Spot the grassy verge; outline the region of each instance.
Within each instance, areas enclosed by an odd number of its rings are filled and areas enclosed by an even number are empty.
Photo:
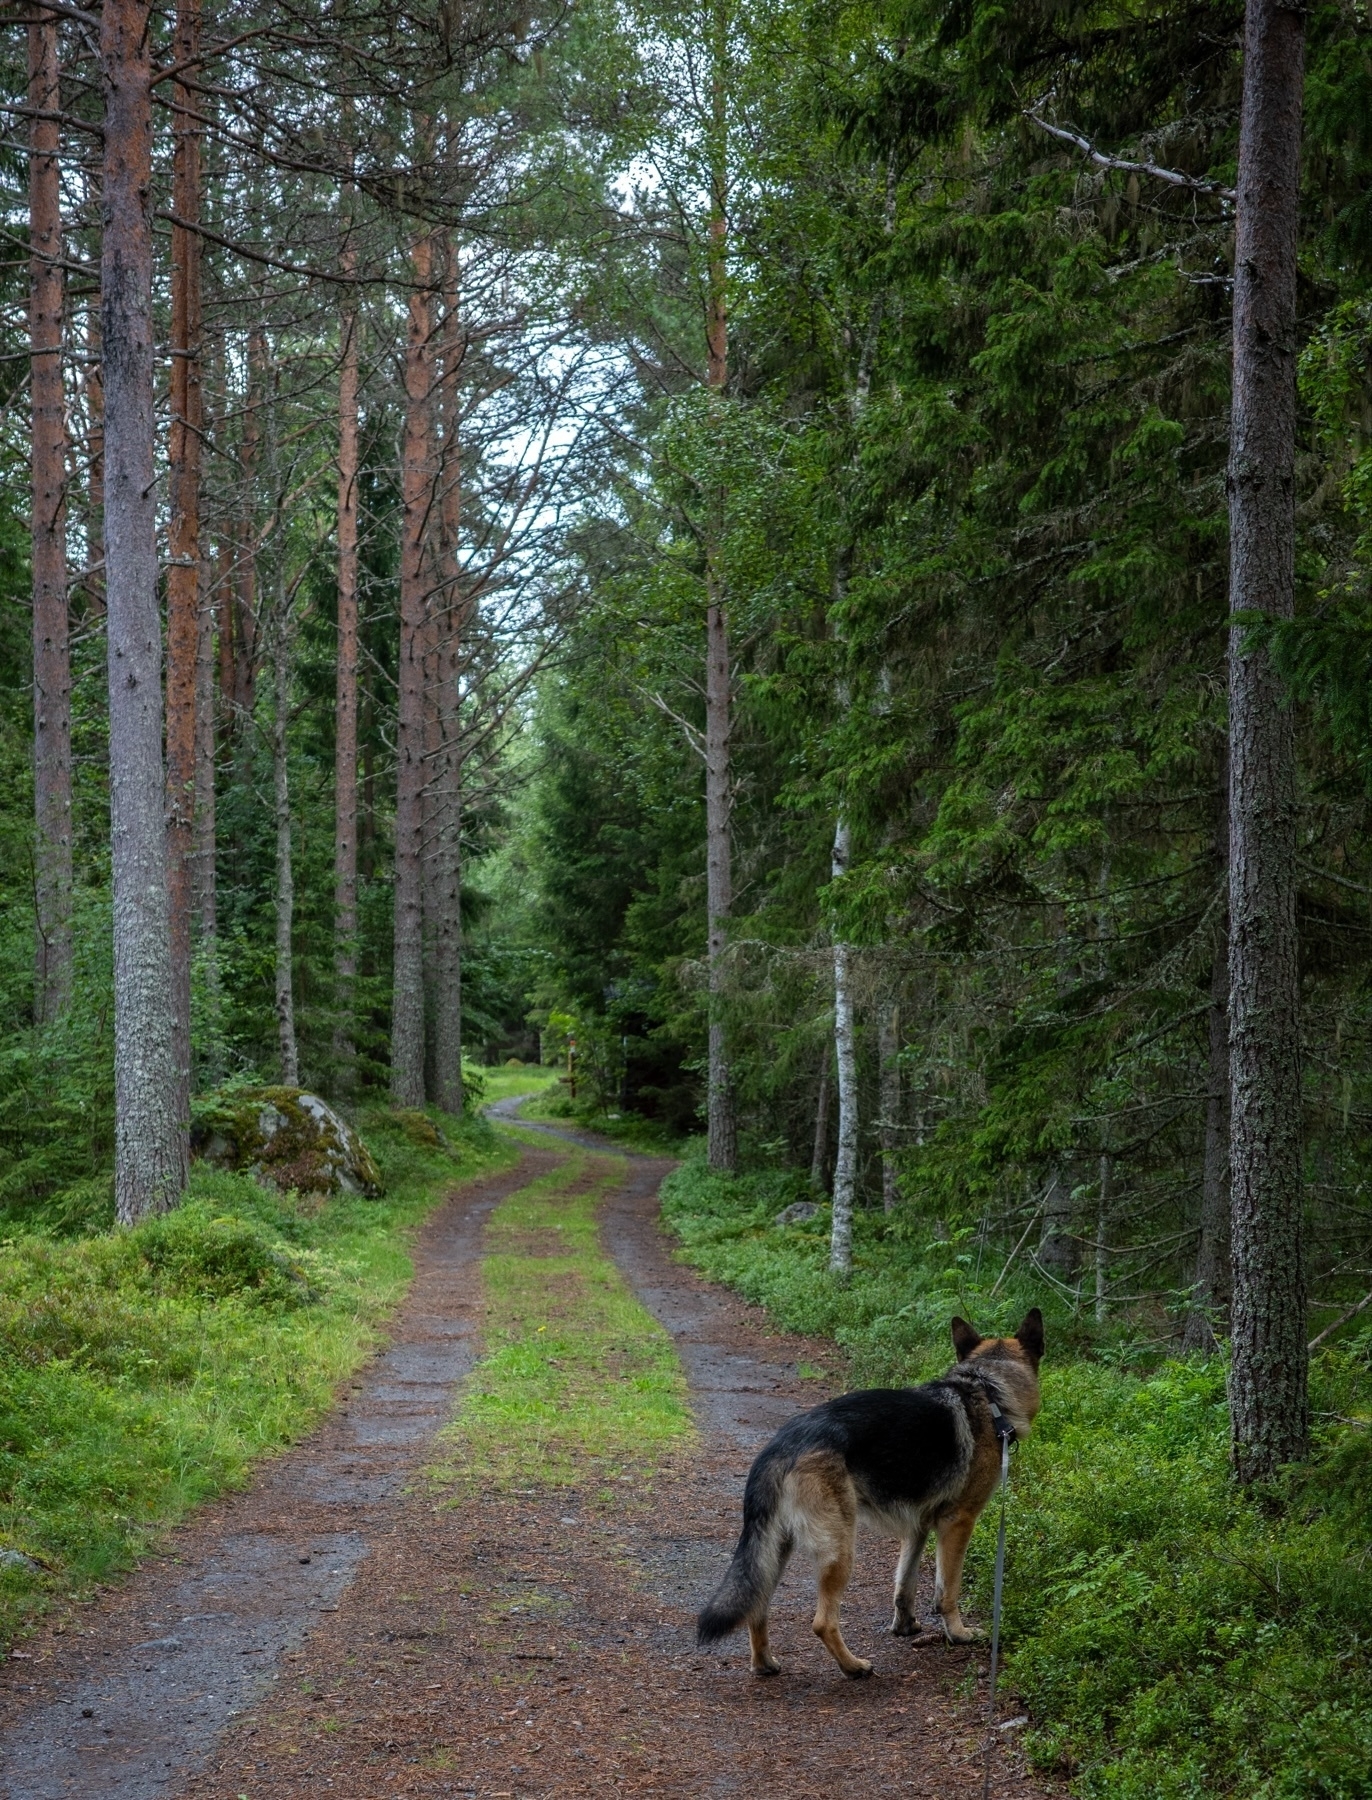
[[[175,1213],[132,1230],[63,1238],[4,1227],[0,1273],[0,1547],[30,1560],[0,1563],[0,1643],[53,1602],[76,1598],[131,1563],[154,1535],[208,1496],[244,1480],[255,1458],[299,1437],[329,1403],[335,1384],[363,1360],[412,1273],[406,1237],[453,1182],[511,1160],[513,1153],[483,1122],[441,1121],[447,1146],[423,1142],[424,1123],[377,1112],[363,1119],[364,1133],[388,1180],[385,1200],[319,1203],[261,1188],[252,1179],[195,1164],[187,1201]]]
[[[622,1160],[577,1152],[547,1175],[506,1199],[491,1216],[482,1271],[486,1308],[486,1353],[467,1383],[457,1418],[443,1435],[438,1479],[458,1483],[464,1494],[475,1487],[583,1486],[588,1478],[610,1479],[631,1463],[638,1469],[689,1438],[693,1430],[685,1379],[666,1331],[639,1305],[599,1242],[595,1213],[603,1197],[623,1176]]]
[[[476,1071],[480,1081],[483,1103],[489,1103],[517,1096],[539,1094],[557,1082],[555,1071],[532,1065],[517,1067],[483,1067]]]
[[[1028,1304],[1043,1303],[1049,1321],[1043,1416],[1031,1442],[1017,1453],[1006,1596],[1008,1675],[1034,1719],[1027,1745],[1040,1764],[1073,1774],[1076,1793],[1113,1800],[1195,1800],[1229,1794],[1251,1800],[1361,1800],[1372,1795],[1372,1330],[1322,1355],[1311,1370],[1319,1439],[1312,1462],[1270,1493],[1243,1496],[1228,1480],[1223,1362],[1165,1360],[1119,1322],[1100,1332],[1058,1297],[1044,1296],[1012,1270],[999,1297],[990,1298],[1000,1267],[979,1265],[973,1241],[906,1214],[860,1218],[853,1280],[840,1286],[825,1269],[827,1210],[801,1225],[778,1227],[774,1215],[800,1194],[791,1178],[775,1174],[724,1181],[691,1160],[667,1179],[663,1208],[690,1261],[765,1306],[785,1327],[828,1336],[844,1347],[856,1383],[915,1382],[948,1365],[948,1315],[961,1311],[985,1331],[1012,1329]],[[973,1608],[987,1606],[992,1535],[984,1525],[974,1538],[968,1576]]]

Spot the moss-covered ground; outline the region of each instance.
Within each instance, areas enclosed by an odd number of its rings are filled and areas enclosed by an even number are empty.
[[[210,1495],[244,1481],[255,1459],[301,1436],[328,1405],[337,1384],[365,1358],[413,1272],[407,1246],[412,1230],[455,1183],[513,1161],[516,1151],[481,1121],[437,1120],[447,1147],[424,1121],[373,1112],[362,1117],[363,1132],[386,1177],[385,1198],[321,1201],[266,1190],[249,1177],[194,1165],[187,1202],[174,1213],[130,1231],[97,1230],[62,1236],[49,1218],[24,1231],[12,1215],[0,1228],[0,1546],[29,1560],[0,1563],[0,1643],[51,1604],[75,1599],[134,1561],[155,1535]]]
[[[847,1352],[855,1385],[925,1380],[950,1364],[948,1318],[961,1312],[986,1332],[1012,1330],[1030,1304],[1043,1304],[1049,1326],[1042,1415],[1031,1442],[1016,1453],[1005,1613],[1009,1679],[1032,1714],[1028,1745],[1040,1764],[1072,1775],[1075,1793],[1112,1800],[1363,1800],[1372,1795],[1372,1329],[1352,1332],[1312,1364],[1317,1449],[1310,1463],[1264,1493],[1242,1494],[1229,1479],[1223,1359],[1173,1360],[1138,1320],[1096,1322],[1013,1267],[996,1289],[1001,1267],[979,1255],[973,1233],[948,1231],[911,1208],[859,1216],[855,1273],[845,1285],[827,1272],[828,1207],[801,1225],[777,1226],[775,1215],[804,1192],[795,1176],[763,1173],[727,1181],[688,1158],[664,1185],[664,1211],[693,1265],[739,1289],[787,1328],[834,1338]],[[983,1522],[968,1558],[971,1606],[986,1616],[994,1534]]]

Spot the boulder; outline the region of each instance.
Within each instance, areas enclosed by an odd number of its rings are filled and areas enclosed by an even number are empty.
[[[297,1088],[275,1086],[216,1094],[196,1103],[191,1141],[193,1154],[217,1166],[246,1171],[284,1190],[377,1198],[384,1189],[380,1171],[358,1133],[318,1096]]]
[[[797,1201],[788,1206],[776,1215],[774,1222],[778,1227],[805,1222],[816,1217],[821,1208],[816,1202],[806,1201]]]

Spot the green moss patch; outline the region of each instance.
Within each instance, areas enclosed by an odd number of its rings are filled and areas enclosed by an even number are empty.
[[[443,1457],[433,1474],[467,1492],[482,1485],[510,1489],[587,1484],[632,1464],[639,1469],[689,1440],[694,1432],[685,1377],[667,1334],[632,1295],[615,1265],[600,1247],[595,1213],[603,1197],[624,1177],[621,1159],[577,1153],[555,1171],[506,1199],[490,1218],[484,1267],[486,1353],[465,1388],[457,1418],[442,1436]]]

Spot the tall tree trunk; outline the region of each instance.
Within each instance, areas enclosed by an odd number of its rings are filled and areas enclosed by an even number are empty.
[[[731,754],[733,684],[727,612],[719,563],[719,543],[723,529],[723,494],[712,497],[706,548],[706,736],[707,904],[709,1011],[707,1095],[707,1159],[710,1170],[733,1173],[737,1165],[736,1098],[729,1057],[724,1011],[727,983],[726,957],[728,926],[732,909]],[[707,381],[710,392],[722,399],[728,384],[727,294],[728,200],[727,90],[728,6],[715,0],[711,15],[710,209],[707,258]]]
[[[1236,1476],[1245,1483],[1268,1477],[1309,1447],[1304,1260],[1296,846],[1297,790],[1293,723],[1267,652],[1248,647],[1240,624],[1230,638],[1230,1004],[1233,1303],[1230,1384],[1232,1452]],[[1278,0],[1248,0],[1237,187],[1231,445],[1228,473],[1232,612],[1290,618],[1294,605],[1296,366],[1296,282],[1305,13]]]
[[[834,1183],[830,1267],[845,1275],[851,1265],[851,1236],[859,1141],[859,1088],[857,1079],[855,1006],[851,988],[849,947],[836,933],[833,947],[835,1007],[835,1052],[839,1091],[838,1144]],[[850,398],[850,416],[855,427],[860,421],[870,394],[871,373],[884,305],[879,295],[872,308]],[[832,587],[835,639],[843,637],[841,606],[846,596],[852,557],[851,542],[843,542],[834,560]],[[836,822],[831,873],[836,880],[848,870],[850,855],[850,826],[841,809]],[[846,676],[840,680],[838,694],[840,712],[846,715],[852,705]]]
[[[394,876],[394,958],[391,1048],[391,1097],[397,1105],[415,1107],[424,1104],[425,1014],[423,979],[423,878],[425,663],[429,604],[426,524],[433,488],[430,454],[432,296],[431,291],[431,238],[424,232],[414,243],[405,366],[406,401],[401,470],[400,638],[397,735],[397,785]]]
[[[31,367],[32,466],[32,548],[36,947],[33,1016],[39,1025],[56,1019],[69,1004],[72,989],[71,696],[66,557],[66,434],[62,363],[64,297],[58,119],[60,103],[59,44],[56,18],[39,13],[28,24],[28,102],[31,107],[29,181],[30,207],[29,316]]]
[[[105,604],[103,529],[104,487],[104,399],[99,296],[95,295],[86,304],[86,341],[85,405],[87,425],[86,456],[86,495],[85,540],[87,565],[82,582],[84,606],[92,617],[103,617]]]
[[[898,1002],[888,998],[881,1006],[878,1027],[880,1070],[879,1077],[880,1141],[882,1157],[883,1209],[888,1213],[894,1211],[900,1197],[895,1154],[899,1146],[902,1088],[899,1059],[900,1045],[900,1018]]]
[[[353,1012],[357,965],[358,659],[358,443],[359,321],[355,287],[345,286],[340,324],[339,431],[337,510],[338,569],[335,753],[334,944],[334,1014],[333,1051],[338,1089],[351,1094],[357,1080]],[[356,253],[349,216],[340,260],[345,281],[356,275]]]
[[[724,1011],[728,984],[726,961],[728,924],[732,907],[731,816],[732,806],[731,755],[732,676],[727,619],[722,605],[713,599],[707,609],[706,736],[707,906],[709,1006],[707,1100],[707,1159],[710,1170],[732,1174],[737,1167],[737,1121]]]
[[[826,1038],[822,1053],[816,1105],[810,1179],[811,1185],[822,1191],[828,1191],[828,1160],[829,1120],[832,1086],[831,1082],[832,1042]]]
[[[1099,1158],[1096,1232],[1094,1248],[1094,1311],[1097,1322],[1104,1322],[1108,1313],[1109,1237],[1113,1216],[1114,1166],[1110,1153],[1104,1151]]]
[[[215,604],[208,582],[203,580],[197,613],[193,859],[192,903],[196,933],[202,944],[211,944],[217,937],[216,820],[215,758],[216,752]]]
[[[425,1011],[424,1089],[427,1102],[436,1103],[439,1094],[436,1036],[438,989],[440,807],[437,786],[439,755],[439,661],[442,602],[441,589],[441,499],[438,491],[437,388],[433,388],[426,413],[428,432],[425,461],[434,482],[426,504],[424,641],[423,646],[423,782],[421,816],[421,879],[423,926],[423,987]],[[431,360],[431,378],[436,364]]]
[[[196,679],[196,737],[193,878],[193,902],[199,976],[205,1027],[201,1047],[201,1072],[209,1087],[217,1086],[225,1074],[221,986],[217,931],[216,709],[214,599],[207,582],[202,581],[201,601],[198,611]]]
[[[1080,1245],[1073,1231],[1074,1219],[1073,1183],[1069,1167],[1058,1165],[1050,1171],[1042,1202],[1043,1218],[1037,1258],[1043,1268],[1065,1282],[1077,1274],[1080,1257]]]
[[[830,1269],[844,1276],[850,1271],[852,1258],[852,1230],[858,1159],[858,1126],[855,1010],[852,991],[850,947],[837,935],[833,945],[835,1032],[835,1057],[839,1103],[839,1122],[832,1202]],[[847,822],[841,815],[834,836],[831,871],[836,881],[848,871],[850,853],[850,834]]]
[[[272,749],[275,838],[275,1001],[281,1081],[291,1087],[299,1084],[299,1068],[293,990],[293,916],[294,894],[288,756],[289,740],[291,635],[284,581],[278,573],[274,608]]]
[[[196,116],[198,97],[180,80],[171,86],[174,144],[172,197],[175,222],[171,235],[171,337],[169,479],[170,521],[167,577],[166,756],[167,796],[167,877],[174,1005],[174,1040],[178,1114],[188,1126],[191,1067],[190,1023],[193,862],[195,847],[196,704],[200,598],[199,497],[202,423],[200,255],[200,131]],[[190,72],[199,50],[200,0],[178,0],[173,46],[176,63]]]
[[[257,672],[261,654],[261,635],[257,588],[257,482],[261,443],[261,410],[267,358],[266,328],[256,323],[249,333],[244,421],[240,455],[241,494],[234,562],[234,587],[232,617],[233,685],[232,727],[238,739],[241,754],[246,754],[247,727],[255,708]]]
[[[148,0],[105,0],[101,16],[100,55],[104,100],[102,295],[105,407],[105,538],[114,940],[116,1150],[115,1195],[119,1219],[126,1224],[175,1205],[184,1189],[189,1148],[177,1108],[173,991],[167,902],[160,633],[156,557],[152,316],[152,106]]]
[[[433,902],[435,1100],[446,1112],[462,1112],[461,757],[460,681],[466,624],[460,543],[461,512],[460,371],[466,350],[461,323],[457,243],[449,236],[445,244],[445,312],[440,342],[441,376],[438,398],[441,432],[438,477],[440,483],[434,668],[436,753],[429,783],[434,799],[431,891]]]

